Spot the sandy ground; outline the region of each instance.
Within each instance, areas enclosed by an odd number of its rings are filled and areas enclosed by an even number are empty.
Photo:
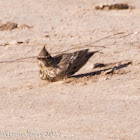
[[[0,139],[10,139],[14,140],[33,139],[80,140],[140,140],[140,54],[140,4],[139,0],[130,0],[124,1],[137,8],[132,10],[95,11],[92,6],[98,2],[95,0],[63,0],[59,1],[55,0],[0,0],[0,20],[2,23],[13,22],[20,25],[24,24],[28,25],[22,28],[18,28],[11,30],[0,31]],[[79,72],[75,74],[76,76],[67,80],[51,83],[39,79],[39,68],[36,59],[27,57],[37,56],[45,43],[47,50],[53,55],[64,51],[73,52],[84,48],[88,48],[92,51],[101,50],[95,54]],[[26,57],[26,59],[22,59],[18,61],[8,62],[22,57]],[[106,2],[121,2],[118,0],[109,0]],[[28,28],[30,25],[33,28]],[[106,1],[102,0],[101,3]]]

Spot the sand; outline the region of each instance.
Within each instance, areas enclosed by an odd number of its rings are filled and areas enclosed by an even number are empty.
[[[94,10],[94,5],[100,3],[107,2],[104,0],[100,1],[90,0],[63,0],[59,1],[55,0],[0,0],[0,23],[5,24],[8,22],[17,24],[17,28],[11,29],[0,30],[0,139],[11,139],[13,140],[34,139],[78,140],[140,140],[140,65],[140,4],[139,0],[129,0],[121,2],[126,2],[130,5],[135,6],[135,9],[123,10]],[[77,72],[74,77],[61,81],[50,83],[46,81],[42,81],[39,77],[39,69],[36,58],[30,58],[38,55],[44,45],[46,45],[47,50],[53,55],[61,53],[65,51],[70,52],[87,48],[91,51],[100,51],[94,54],[84,67]],[[120,2],[120,0],[108,0],[109,3]],[[20,58],[26,58],[15,61],[12,61]]]

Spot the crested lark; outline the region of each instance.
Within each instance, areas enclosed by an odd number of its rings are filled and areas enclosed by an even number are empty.
[[[45,47],[45,45],[39,54],[38,57],[37,57],[40,69],[40,78],[43,80],[47,80],[52,82],[57,81],[64,78],[68,78],[69,77],[75,73],[84,65],[85,65],[88,60],[95,52],[88,52],[88,49],[83,50],[74,52],[75,53],[66,53],[54,56],[54,57],[51,56],[46,49]]]

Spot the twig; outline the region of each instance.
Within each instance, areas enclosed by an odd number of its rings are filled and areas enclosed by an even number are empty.
[[[130,33],[119,37],[119,39],[122,38],[124,38],[134,34],[135,33]]]
[[[61,52],[62,53],[68,52],[69,51],[77,49],[85,48],[85,46],[82,47],[72,48]],[[89,46],[92,47],[103,47],[106,48],[104,46]],[[56,52],[54,53],[51,54],[56,54],[61,53],[59,52]]]
[[[126,33],[127,32],[120,32],[112,35],[106,36],[91,43],[83,46],[84,47],[80,47],[78,48],[92,47],[105,47],[103,46],[91,46],[94,44],[103,40],[111,37],[114,36]],[[30,57],[21,57],[17,59],[13,60],[4,61],[0,61],[0,63],[9,63],[14,62],[25,59],[33,58],[37,58],[37,56],[32,56]],[[72,48],[64,51],[62,51],[62,53],[67,52],[71,50],[78,49],[76,48]],[[27,52],[24,56],[26,55],[34,49],[31,49],[31,50]],[[52,53],[52,54],[56,54],[61,52],[54,52],[56,53]],[[128,33],[127,37],[129,35]],[[75,46],[77,45],[72,45]]]
[[[30,50],[24,55],[24,56],[30,53],[34,48]]]
[[[0,63],[6,63],[13,62],[25,59],[32,58],[37,58],[37,56],[34,56],[30,57],[23,57],[13,60],[4,61],[0,61]]]
[[[85,47],[96,43],[108,38],[112,37],[113,36],[123,34],[127,32],[120,32],[118,33],[104,37],[95,41],[92,43],[85,45]]]
[[[109,38],[113,36],[123,34],[127,32],[120,32],[118,33],[104,37],[93,42],[89,44],[85,45],[82,47],[77,47],[79,48],[92,47],[103,47],[106,48],[103,46],[91,46],[91,45],[101,41],[105,39]],[[61,53],[63,53],[68,51],[78,49],[76,48],[72,48],[67,50],[61,52]],[[54,53],[51,54],[56,54],[60,53],[60,52],[56,52]],[[76,45],[71,45],[73,46],[80,45],[78,44],[74,44]]]

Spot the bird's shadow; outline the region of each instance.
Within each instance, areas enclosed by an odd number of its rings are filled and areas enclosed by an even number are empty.
[[[119,64],[120,62],[113,64],[115,65],[111,64],[107,64],[99,63],[94,66],[94,68],[98,68],[100,69],[92,72],[81,74],[71,76],[71,78],[76,78],[89,77],[97,75],[99,75],[103,72],[107,74],[111,74],[112,73],[113,75],[113,72],[124,68],[133,63],[130,61],[128,62],[124,62],[122,63],[121,61],[121,64]],[[108,67],[108,65],[113,65],[110,67]]]

